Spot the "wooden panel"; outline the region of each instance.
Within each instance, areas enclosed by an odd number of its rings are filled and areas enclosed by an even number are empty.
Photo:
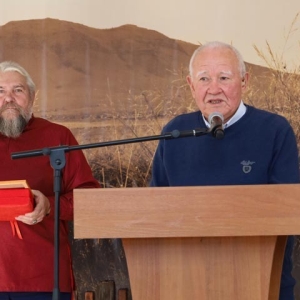
[[[270,280],[269,299],[272,300],[278,300],[279,293],[280,289],[281,276],[285,250],[287,238],[283,236],[278,236],[277,241],[273,257],[272,268],[272,270]]]
[[[228,238],[215,238],[131,239],[123,240],[124,247],[128,263],[132,295],[132,300],[171,300],[195,299],[208,300],[230,300],[234,299],[253,300],[278,300],[278,287],[273,291],[272,295],[269,295],[270,276],[280,280],[281,270],[272,270],[272,261],[277,237],[242,237]]]
[[[100,282],[98,288],[97,286],[96,295],[96,299],[94,300],[115,300],[115,288],[114,281],[102,281],[104,282]]]
[[[84,300],[95,300],[94,296],[94,292],[92,291],[87,291],[89,292],[85,292],[84,296]]]
[[[123,188],[101,189],[80,189],[74,190],[74,238],[136,238],[165,237],[232,236],[288,235],[295,235],[300,234],[300,184],[295,184],[284,185],[220,186],[198,187]]]
[[[128,300],[128,290],[126,289],[121,289],[119,290],[118,291],[118,296],[117,300]]]

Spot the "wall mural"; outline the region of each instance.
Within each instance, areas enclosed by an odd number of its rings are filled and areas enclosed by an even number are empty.
[[[100,142],[146,136],[159,134],[164,124],[174,116],[180,113],[192,111],[196,108],[185,80],[189,60],[191,55],[198,45],[170,38],[157,31],[129,24],[107,29],[99,29],[72,22],[52,18],[15,20],[0,26],[0,60],[13,60],[24,66],[32,76],[38,88],[38,94],[34,108],[34,114],[64,125],[72,130],[80,144]],[[300,138],[300,121],[298,116],[300,92],[299,85],[299,67],[289,73],[278,57],[276,62],[270,46],[265,54],[257,48],[257,53],[266,61],[265,66],[247,63],[252,78],[245,102],[285,115],[291,121],[299,142]],[[152,160],[157,141],[84,150],[95,176],[104,188],[117,187],[123,188],[147,186],[150,177]],[[115,280],[116,289],[130,288],[121,240],[76,240],[72,239],[73,229],[70,223],[70,231],[77,287],[78,299],[83,299],[84,291],[95,291],[100,281]],[[300,256],[299,244],[297,240],[294,253],[294,272],[296,279],[300,283]],[[300,299],[300,286],[296,286],[296,299]],[[286,77],[283,84],[281,75]]]

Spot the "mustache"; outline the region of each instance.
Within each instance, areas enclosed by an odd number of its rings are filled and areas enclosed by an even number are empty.
[[[28,122],[32,115],[32,109],[31,107],[27,107],[27,108],[22,107],[16,103],[6,103],[1,107],[0,108],[0,118],[2,118],[2,114],[5,110],[10,109],[14,109],[19,112],[19,116],[21,116]]]
[[[8,104],[4,104],[0,109],[0,113],[7,109],[11,109],[12,108],[17,110],[21,113],[23,112],[23,108],[18,105],[19,104],[11,103],[6,103]]]

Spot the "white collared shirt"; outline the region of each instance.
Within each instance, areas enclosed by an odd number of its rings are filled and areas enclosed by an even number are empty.
[[[240,119],[246,112],[246,107],[242,100],[236,112],[223,126],[225,128],[226,128],[232,125]],[[204,117],[202,113],[202,115],[203,119],[207,127],[210,128],[210,124],[208,122]]]

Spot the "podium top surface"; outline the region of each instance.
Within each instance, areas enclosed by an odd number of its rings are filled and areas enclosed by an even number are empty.
[[[205,237],[228,236],[300,235],[300,184],[280,184],[276,185],[251,185],[188,187],[152,187],[132,188],[74,189],[74,232],[75,238],[152,238],[175,237]]]

